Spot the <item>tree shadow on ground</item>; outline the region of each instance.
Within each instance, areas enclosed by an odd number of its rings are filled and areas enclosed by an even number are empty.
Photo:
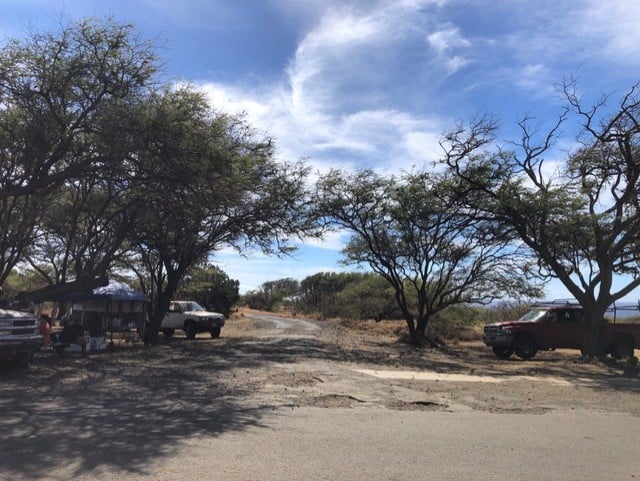
[[[183,358],[177,353],[151,354],[137,347],[102,355],[91,355],[86,358],[68,356],[62,360],[52,359],[51,354],[39,354],[29,371],[3,370],[0,374],[3,391],[0,403],[3,415],[0,425],[0,464],[4,479],[45,479],[50,475],[52,467],[69,471],[69,479],[103,469],[145,474],[153,470],[154,462],[164,455],[179,452],[185,439],[197,435],[215,436],[231,431],[241,431],[251,426],[260,426],[265,406],[248,406],[240,402],[250,394],[240,388],[227,386],[212,377],[211,368],[195,358]]]
[[[61,360],[53,357],[50,351],[39,352],[30,371],[0,371],[3,390],[0,403],[4,415],[0,421],[0,466],[6,479],[47,479],[52,468],[69,472],[69,479],[105,470],[142,474],[153,473],[158,460],[187,448],[185,441],[194,436],[218,436],[227,432],[239,432],[254,427],[266,427],[265,416],[283,404],[275,400],[270,405],[254,396],[256,385],[245,381],[259,379],[275,364],[293,364],[310,360],[330,361],[322,367],[331,369],[331,362],[347,364],[347,368],[358,367],[489,375],[557,376],[594,390],[640,393],[640,378],[624,378],[621,371],[604,366],[588,367],[576,364],[575,359],[557,352],[543,353],[529,361],[499,361],[483,346],[452,346],[442,349],[417,349],[370,335],[355,339],[337,328],[323,325],[323,336],[317,331],[296,335],[244,334],[213,340],[201,337],[193,341],[182,339],[161,340],[159,345],[149,348],[133,345],[122,346],[109,353],[91,354],[86,358],[71,355]]]

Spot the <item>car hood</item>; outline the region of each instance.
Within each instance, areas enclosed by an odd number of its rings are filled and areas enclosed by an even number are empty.
[[[523,321],[506,321],[502,322],[486,324],[485,327],[496,327],[500,328],[511,327],[515,325],[519,324]]]
[[[10,309],[5,309],[3,307],[0,311],[0,318],[12,318],[33,319],[34,315],[32,312],[28,312]]]
[[[213,317],[224,318],[224,315],[220,313],[215,312],[203,311],[186,311],[182,313],[187,316],[205,318]]]

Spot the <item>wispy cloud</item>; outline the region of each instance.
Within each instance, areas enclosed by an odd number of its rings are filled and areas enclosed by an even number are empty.
[[[626,0],[612,0],[605,2],[594,0],[589,0],[579,21],[572,25],[572,30],[580,33],[586,37],[590,37],[593,41],[590,50],[600,56],[628,66],[637,66],[640,60],[637,54],[640,41],[640,30],[637,25],[640,18],[640,3]]]
[[[458,28],[450,27],[446,29],[439,30],[428,35],[427,38],[429,44],[436,53],[436,60],[445,66],[445,70],[451,75],[468,64],[470,60],[459,52],[471,46],[471,43],[461,35]]]
[[[345,6],[329,5],[315,24],[301,39],[280,82],[250,88],[204,82],[199,85],[211,98],[216,106],[233,111],[245,111],[253,124],[267,130],[277,139],[281,155],[288,157],[307,157],[322,172],[333,166],[349,167],[357,165],[387,169],[392,166],[402,169],[432,161],[439,153],[436,139],[449,121],[435,116],[427,116],[396,108],[398,91],[406,97],[412,91],[402,88],[401,82],[412,83],[413,79],[402,77],[399,56],[420,53],[423,64],[439,61],[442,79],[467,63],[460,57],[446,55],[469,44],[455,29],[435,31],[430,39],[425,38],[425,16],[421,13],[424,8],[438,6],[441,2],[423,1],[406,1],[389,4],[382,2],[378,8],[359,10],[356,5]],[[430,43],[435,45],[435,52],[429,56],[427,52]],[[420,140],[427,141],[423,146],[418,145]]]

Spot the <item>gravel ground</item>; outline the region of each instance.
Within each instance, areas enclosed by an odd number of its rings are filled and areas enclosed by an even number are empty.
[[[544,352],[529,361],[495,359],[491,351],[476,341],[442,347],[417,350],[399,342],[392,329],[376,323],[363,324],[364,329],[348,329],[337,323],[277,318],[259,313],[245,312],[228,321],[220,339],[213,340],[203,333],[191,342],[180,336],[146,349],[138,343],[121,343],[111,352],[91,353],[85,358],[72,354],[57,360],[48,349],[38,353],[30,371],[0,370],[2,418],[0,422],[0,480],[41,479],[74,479],[80,473],[89,473],[97,479],[122,479],[121,472],[142,476],[155,461],[170,456],[178,443],[253,430],[267,423],[270,413],[283,410],[336,408],[467,413],[510,413],[532,415],[563,412],[617,413],[640,418],[640,379],[636,368],[614,365],[579,363],[577,351]]]

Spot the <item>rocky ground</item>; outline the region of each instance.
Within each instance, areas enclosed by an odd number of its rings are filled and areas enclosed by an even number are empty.
[[[541,352],[533,360],[499,360],[478,340],[450,343],[437,348],[414,348],[398,340],[401,324],[364,322],[349,328],[337,322],[294,319],[246,311],[229,320],[220,339],[213,340],[206,334],[199,334],[196,340],[190,342],[179,335],[150,348],[144,348],[137,342],[120,344],[111,352],[92,353],[85,358],[69,353],[63,359],[56,359],[48,349],[39,353],[29,372],[2,371],[4,388],[41,394],[43,399],[59,397],[80,398],[90,395],[91,390],[109,391],[109,396],[135,397],[137,390],[160,396],[169,404],[174,395],[187,407],[192,401],[187,394],[237,396],[245,406],[297,407],[302,406],[340,407],[377,406],[399,410],[472,410],[492,412],[539,413],[555,410],[585,409],[622,412],[640,416],[638,368],[621,364],[581,363],[577,351],[564,350]]]
[[[541,352],[532,360],[499,360],[478,340],[452,343],[436,348],[414,348],[398,340],[401,324],[362,322],[354,329],[335,322],[299,320],[246,311],[228,321],[221,338],[212,341],[207,334],[199,334],[195,341],[188,341],[179,335],[150,348],[143,348],[138,342],[120,343],[112,352],[90,353],[85,359],[76,354],[67,354],[64,359],[56,359],[48,349],[38,353],[30,371],[1,371],[4,387],[40,393],[44,396],[77,396],[88,387],[133,393],[137,389],[177,394],[188,384],[188,391],[202,389],[242,393],[243,401],[256,406],[378,405],[393,409],[423,409],[540,412],[555,409],[584,408],[640,415],[640,404],[635,400],[640,384],[637,368],[620,364],[580,363],[577,351],[564,350]]]
[[[80,473],[93,480],[98,472],[123,472],[143,478],[159,459],[169,459],[177,445],[188,445],[268,425],[275,412],[324,408],[348,408],[351,412],[430,411],[466,413],[507,413],[535,415],[553,412],[595,412],[640,417],[640,379],[637,368],[629,366],[579,363],[577,351],[541,352],[531,361],[497,359],[481,342],[472,340],[435,348],[415,349],[399,341],[395,326],[383,323],[359,323],[357,330],[338,323],[285,318],[247,311],[229,320],[218,340],[201,333],[191,342],[180,335],[147,349],[138,342],[120,342],[113,350],[81,356],[72,353],[58,360],[49,349],[38,353],[30,370],[0,370],[2,420],[0,426],[0,479],[75,479]],[[100,479],[115,479],[106,474]]]
[[[359,329],[347,329],[341,325],[329,322],[307,324],[294,321],[279,325],[270,321],[268,316],[248,313],[233,327],[248,338],[231,347],[239,358],[255,358],[257,368],[234,373],[256,394],[255,401],[292,406],[377,406],[398,410],[482,411],[489,412],[542,413],[554,410],[570,410],[583,409],[640,415],[640,406],[637,401],[640,385],[637,367],[580,362],[577,351],[564,350],[541,352],[532,360],[499,360],[478,340],[445,345],[439,348],[416,349],[398,340],[398,324],[361,323]]]

